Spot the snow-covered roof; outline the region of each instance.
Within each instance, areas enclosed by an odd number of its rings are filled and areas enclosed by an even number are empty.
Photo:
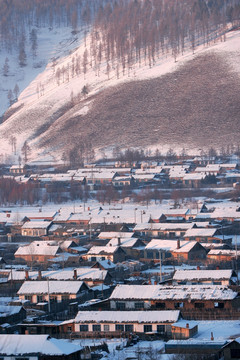
[[[18,306],[4,305],[0,305],[0,317],[6,317],[11,315],[18,314],[22,308],[22,306]]]
[[[192,223],[141,223],[143,224],[138,224],[134,227],[134,231],[154,230],[164,231],[171,230],[187,230],[192,228],[194,224]]]
[[[90,250],[88,251],[87,255],[102,254],[100,253],[105,254],[114,254],[119,248],[119,246],[92,246]]]
[[[33,221],[28,221],[23,224],[21,228],[24,229],[46,229],[50,226],[52,222],[50,221],[44,221],[46,220],[39,221],[31,220]]]
[[[31,244],[23,246],[20,246],[17,250],[14,255],[37,255],[54,256],[56,255],[60,248],[58,245],[52,245],[51,242],[43,241],[35,241],[31,243]]]
[[[19,295],[32,294],[47,294],[48,292],[51,294],[77,294],[80,290],[83,283],[82,281],[64,281],[58,280],[60,281],[25,281],[22,285],[17,294]]]
[[[116,299],[121,300],[133,299],[150,300],[185,300],[189,299],[196,300],[232,300],[239,294],[224,286],[214,285],[178,285],[174,286],[152,285],[117,285],[110,297],[110,300]]]
[[[48,335],[29,335],[1,334],[0,339],[0,355],[13,356],[17,355],[22,356],[28,354],[39,354],[56,356],[63,355],[68,355],[82,349],[79,345],[71,343],[67,341],[52,338]]]
[[[215,234],[217,230],[216,228],[191,228],[193,229],[188,229],[185,234],[184,237],[211,237],[215,236]]]
[[[177,249],[178,244],[178,240],[167,240],[157,239],[153,239],[146,245],[145,249],[148,250],[155,250],[172,251],[176,251]],[[192,248],[196,243],[197,242],[189,241],[179,241],[180,245],[180,251],[183,251],[183,250],[183,246],[185,250],[184,251],[187,251],[187,247],[185,246],[189,245],[189,248]]]
[[[105,269],[107,270],[108,269],[114,269],[116,266],[112,261],[108,259],[109,260],[98,260],[97,263]]]
[[[164,311],[79,311],[75,319],[75,323],[87,323],[85,322],[94,323],[106,322],[113,323],[127,323],[131,322],[138,323],[155,323],[176,322],[179,317],[180,311],[176,310],[166,310]]]
[[[103,270],[96,268],[83,267],[81,268],[77,268],[75,269],[77,273],[77,280],[84,280],[88,279],[95,280],[104,280],[107,274],[107,270]],[[65,280],[65,281],[69,280],[73,280],[74,276],[74,269],[65,269],[63,270],[57,270],[41,271],[41,277],[46,279],[48,278],[51,280]],[[11,270],[13,271],[9,272],[8,278],[9,282],[12,279],[16,281],[20,281],[25,279],[26,277],[26,272],[24,271],[19,271]],[[29,279],[33,280],[37,280],[39,273],[38,271],[28,271],[28,275]]]
[[[122,246],[123,247],[127,247],[131,248],[134,247],[139,239],[137,238],[133,238],[133,237],[131,238],[125,238],[121,239],[120,237],[120,244],[117,242],[119,242],[119,238],[114,238],[110,239],[108,243],[107,242],[107,246],[118,246],[118,244]]]
[[[229,280],[232,276],[232,271],[231,269],[228,269],[224,270],[176,270],[176,271],[173,277],[173,280],[180,280],[178,281],[187,280],[222,280],[224,279]]]
[[[117,237],[124,238],[131,238],[134,234],[134,232],[122,232],[113,231],[109,232],[101,232],[98,236],[99,239],[106,239],[119,238]]]

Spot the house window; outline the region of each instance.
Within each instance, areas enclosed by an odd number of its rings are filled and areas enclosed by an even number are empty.
[[[42,302],[44,299],[45,298],[41,295],[38,295],[37,298],[37,302]]]
[[[199,309],[204,308],[204,303],[196,303],[194,304],[195,308]]]
[[[223,309],[224,307],[224,303],[215,302],[214,304],[214,308],[216,308]]]
[[[125,327],[125,332],[133,332],[133,325],[131,324],[126,324]]]
[[[149,259],[153,259],[153,252],[151,251],[147,251],[147,258]]]
[[[108,327],[110,326],[105,324],[104,327],[104,331],[107,332],[108,332],[110,328]]]
[[[157,325],[157,332],[162,334],[165,333],[165,325]]]
[[[101,256],[101,260],[104,261],[106,259],[104,255],[102,258]]]
[[[32,296],[30,295],[25,295],[25,300],[30,300],[28,301],[32,302]]]
[[[94,261],[92,262],[96,261],[96,257],[94,256],[92,256],[91,259],[91,261]]]
[[[88,325],[80,325],[80,332],[87,332],[88,330]]]
[[[124,331],[124,325],[120,324],[116,324],[115,326],[115,330],[118,331]]]
[[[57,301],[57,296],[51,295],[50,297],[50,301],[56,303]]]
[[[183,302],[176,302],[178,303],[174,303],[174,305],[175,309],[182,308],[183,308],[184,305]]]
[[[213,281],[213,285],[221,285],[221,281]]]
[[[29,358],[27,357],[16,357],[15,360],[29,360]],[[5,358],[0,358],[0,359],[4,359]]]
[[[148,332],[152,332],[152,325],[144,325],[144,333]]]
[[[135,302],[134,305],[135,310],[139,310],[144,309],[144,302]]]
[[[120,310],[125,310],[125,306],[126,307],[124,302],[117,302],[117,309]]]
[[[70,333],[72,332],[72,327],[70,326],[67,327],[67,332]]]
[[[101,330],[101,325],[99,324],[95,325],[92,325],[92,329],[93,331],[100,332]]]
[[[165,303],[161,303],[157,302],[156,304],[156,308],[161,309],[165,309]]]

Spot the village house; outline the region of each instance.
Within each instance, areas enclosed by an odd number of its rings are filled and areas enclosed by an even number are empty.
[[[223,236],[222,231],[222,229],[210,228],[199,228],[193,227],[195,228],[188,229],[184,235],[184,239],[187,241],[195,241],[203,243],[226,243],[231,244],[232,240],[232,237],[228,236]]]
[[[144,259],[140,260],[159,262],[160,254],[162,260],[176,259],[178,261],[184,261],[197,259],[198,260],[206,258],[207,251],[202,245],[194,241],[190,241],[172,240],[152,239],[146,246],[144,250]]]
[[[59,360],[65,359],[68,360],[76,360],[81,358],[81,353],[85,352],[81,346],[59,339],[52,338],[48,335],[28,335],[10,334],[5,335],[0,335],[0,357],[5,360],[19,359],[24,360],[52,360],[50,359]]]
[[[154,334],[166,337],[166,336],[171,337],[171,324],[175,323],[179,318],[180,313],[179,310],[174,310],[170,311],[166,310],[167,311],[90,311],[79,311],[74,321],[75,323],[75,332],[81,336],[90,336],[94,337],[105,336],[126,336],[133,333],[138,335],[149,334]]]
[[[182,285],[208,284],[219,285],[225,285],[227,286],[236,284],[237,279],[237,275],[232,269],[220,270],[202,270],[198,269],[196,270],[176,270],[176,271],[173,277],[173,285],[181,284]]]
[[[127,259],[128,258],[137,259],[141,258],[143,254],[143,250],[145,247],[145,245],[143,241],[137,238],[132,237],[130,238],[122,238],[122,240],[119,236],[118,238],[114,238],[110,239],[106,246],[116,247],[117,246],[121,246],[121,248],[125,251]]]
[[[232,262],[232,260],[239,259],[239,252],[234,250],[224,249],[212,249],[208,252],[207,257],[207,259],[211,261],[209,262],[217,262],[218,264],[222,262]]]
[[[206,178],[207,176],[205,173],[201,172],[197,173],[188,173],[183,176],[182,180],[183,186],[193,188],[197,188],[201,187],[203,182]]]
[[[142,236],[150,238],[171,239],[175,239],[178,237],[183,237],[188,229],[190,229],[195,225],[192,223],[159,223],[147,222],[149,223],[145,223],[137,224],[133,229],[136,236]]]
[[[95,262],[98,260],[110,260],[114,263],[120,262],[124,261],[126,257],[126,253],[125,252],[122,248],[121,246],[94,246],[92,247],[91,247],[87,254],[82,255],[83,259],[88,261]]]
[[[224,286],[214,285],[206,285],[175,285],[170,286],[156,285],[117,285],[109,298],[110,304],[110,308],[113,310],[152,310],[156,309],[161,310],[172,310],[177,309],[181,311],[181,315],[186,319],[200,320],[201,319],[239,319],[239,306],[240,302],[238,297],[238,293]]]
[[[174,339],[186,339],[191,338],[197,334],[198,332],[198,325],[196,322],[192,321],[188,322],[184,320],[179,320],[179,321],[171,325],[172,337]]]
[[[71,300],[80,301],[82,297],[88,293],[89,289],[85,283],[81,281],[65,281],[57,280],[59,281],[50,280],[48,281],[25,281],[20,288],[18,292],[19,299],[24,301],[29,300],[31,304],[35,304],[49,301],[59,303]]]
[[[52,259],[62,252],[61,246],[57,245],[56,246],[53,242],[43,241],[35,241],[30,244],[24,246],[20,246],[17,250],[14,255],[16,259],[20,259],[24,260],[28,263],[32,263],[36,262],[40,263],[44,263],[48,262],[48,260]]]
[[[112,280],[112,276],[110,274],[108,270],[104,270],[96,268],[84,267],[79,268],[71,269],[48,270],[44,271],[38,270],[40,271],[31,271],[27,270],[23,271],[17,270],[9,270],[8,275],[8,282],[18,283],[22,284],[26,280],[30,280],[37,281],[50,279],[48,280],[67,281],[74,280],[78,281],[82,281],[89,286],[93,286],[101,284],[110,284]]]
[[[34,221],[27,221],[22,225],[21,230],[21,234],[22,236],[26,236],[37,237],[44,236],[48,235],[48,231],[52,223],[52,221],[48,221],[42,220],[37,221],[33,220]]]

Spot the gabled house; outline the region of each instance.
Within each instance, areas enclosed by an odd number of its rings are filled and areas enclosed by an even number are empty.
[[[137,238],[131,237],[133,238],[125,238],[121,239],[120,237],[116,238],[112,238],[111,241],[110,239],[106,246],[114,247],[119,246],[125,251],[127,257],[133,258],[134,259],[138,259],[142,256],[145,245],[143,241]]]
[[[109,335],[114,336],[128,336],[133,333],[140,335],[148,333],[154,333],[160,336],[166,336],[171,337],[171,325],[179,319],[180,312],[176,309],[171,311],[148,311],[150,312],[142,311],[79,311],[74,321],[75,323],[75,332],[81,336],[87,335],[90,336],[95,337],[100,335],[104,337]]]
[[[57,245],[53,245],[53,243],[52,242],[42,241],[35,241],[30,244],[24,246],[20,246],[17,250],[14,255],[16,259],[22,259],[29,263],[37,262],[44,263],[51,259],[52,259],[62,252],[61,248]]]
[[[55,302],[59,303],[65,301],[75,300],[75,301],[79,300],[88,292],[89,288],[84,282],[80,281],[58,281],[50,280],[48,281],[25,281],[20,288],[17,294],[21,300],[29,300],[31,304],[36,304],[40,302],[49,301],[49,297],[51,302]]]
[[[63,340],[52,338],[48,335],[23,335],[10,334],[6,335],[0,335],[0,357],[5,360],[19,359],[38,360],[44,360],[49,359],[60,360],[64,359],[69,360],[73,360],[80,359],[83,348],[80,346]]]
[[[34,221],[27,221],[22,225],[21,230],[21,235],[24,236],[29,236],[36,237],[48,235],[48,231],[52,223],[52,221],[47,221],[41,220],[37,221],[33,220]]]
[[[195,241],[203,243],[231,243],[232,239],[232,237],[226,236],[223,237],[222,232],[220,229],[212,228],[198,228],[194,227],[186,231],[184,238],[187,241]]]
[[[204,284],[206,285],[175,285],[170,286],[156,285],[117,285],[113,291],[109,299],[110,303],[110,308],[113,310],[132,310],[136,309],[155,310],[169,310],[180,309],[182,316],[186,319],[191,319],[195,320],[200,319],[238,319],[240,314],[239,309],[239,303],[240,301],[237,293],[225,286],[211,285]]]
[[[220,270],[216,270],[210,269],[212,270],[176,270],[176,271],[173,277],[173,284],[175,285],[179,284],[184,285],[184,284],[188,285],[201,284],[224,285],[228,285],[227,286],[231,285],[236,284],[237,277],[235,273],[232,269]]]
[[[194,241],[186,241],[174,240],[170,240],[152,239],[146,246],[144,250],[144,261],[152,261],[159,262],[160,254],[162,260],[173,258],[179,261],[183,261],[197,259],[205,259],[207,252],[205,248],[200,244]]]
[[[113,263],[120,262],[124,261],[126,257],[126,253],[125,252],[122,248],[121,246],[93,246],[88,252],[88,253],[81,256],[84,260],[96,262],[98,260],[111,260]]]
[[[151,222],[147,223],[137,224],[134,228],[134,233],[138,236],[143,236],[152,238],[169,239],[175,239],[179,237],[183,237],[187,230],[192,228],[194,226],[193,223],[161,223],[162,222],[156,223]]]

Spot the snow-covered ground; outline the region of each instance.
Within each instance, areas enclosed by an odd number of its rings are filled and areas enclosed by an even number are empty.
[[[125,82],[154,78],[173,71],[186,62],[201,54],[213,50],[227,56],[226,57],[232,67],[233,71],[240,71],[239,64],[235,62],[237,54],[240,50],[240,31],[234,31],[227,33],[227,42],[215,42],[209,47],[199,46],[193,55],[191,50],[187,51],[178,58],[176,63],[171,54],[162,55],[157,58],[155,65],[151,68],[147,65],[140,66],[134,65],[129,72],[121,73],[117,79],[116,70],[112,67],[108,75],[106,68],[106,63],[102,62],[98,73],[88,63],[88,71],[84,76],[83,72],[77,76],[70,77],[68,81],[61,81],[57,85],[56,76],[57,69],[68,68],[71,66],[73,59],[83,55],[86,49],[84,40],[78,48],[80,42],[79,38],[77,39],[70,34],[70,29],[61,29],[61,32],[56,30],[52,35],[50,31],[42,31],[39,35],[39,44],[42,35],[42,42],[49,45],[45,48],[39,47],[38,51],[39,57],[38,62],[42,63],[42,71],[40,74],[38,69],[34,69],[31,64],[22,75],[22,69],[18,69],[14,72],[15,77],[10,87],[14,85],[18,76],[20,87],[22,91],[19,97],[19,101],[12,105],[12,109],[16,109],[19,105],[24,105],[23,108],[13,115],[4,123],[0,127],[0,134],[1,142],[0,153],[2,157],[11,156],[11,161],[17,163],[22,146],[25,140],[30,140],[35,131],[42,125],[43,119],[39,114],[44,113],[46,118],[49,117],[73,97],[81,93],[82,88],[86,85],[89,90],[89,96],[96,94],[106,88]],[[38,143],[41,138],[41,136],[28,142],[32,150],[31,155],[31,159],[46,158],[49,160],[49,152],[46,154],[38,151]],[[17,139],[17,155],[13,154],[7,135],[10,131]],[[77,111],[77,114],[86,114],[92,105],[90,100],[87,105],[85,105]],[[50,157],[52,161],[60,161],[62,153]],[[4,88],[1,93],[6,97],[7,84],[3,84]],[[166,148],[160,146],[159,150],[165,153],[168,149],[168,145]],[[110,155],[112,148],[105,149],[106,155]],[[14,55],[10,64],[10,68],[14,68]],[[53,57],[57,57],[55,66],[51,60]],[[197,149],[186,149],[189,154]],[[90,40],[88,37],[87,42],[88,51],[90,44]],[[49,61],[47,66],[45,67],[47,59]],[[7,102],[3,102],[5,105],[3,106],[4,110]],[[1,54],[3,60],[5,55]],[[151,150],[156,149],[153,146]],[[31,126],[28,125],[30,120]]]
[[[115,360],[124,359],[127,357],[134,357],[143,359],[141,360],[149,359],[149,354],[155,355],[159,355],[159,359],[160,358],[164,360],[171,360],[173,356],[172,355],[162,354],[165,345],[164,341],[159,340],[153,341],[139,341],[137,344],[127,348],[124,347],[126,343],[126,339],[82,339],[73,341],[81,346],[98,345],[102,344],[104,341],[108,346],[109,354],[105,353],[103,359]],[[194,324],[198,324],[198,334],[193,338],[195,339],[207,341],[211,340],[211,334],[212,332],[215,341],[228,340],[240,337],[240,321],[220,321],[194,321]],[[192,321],[185,321],[188,322],[190,326]],[[115,349],[120,347],[120,350]]]

